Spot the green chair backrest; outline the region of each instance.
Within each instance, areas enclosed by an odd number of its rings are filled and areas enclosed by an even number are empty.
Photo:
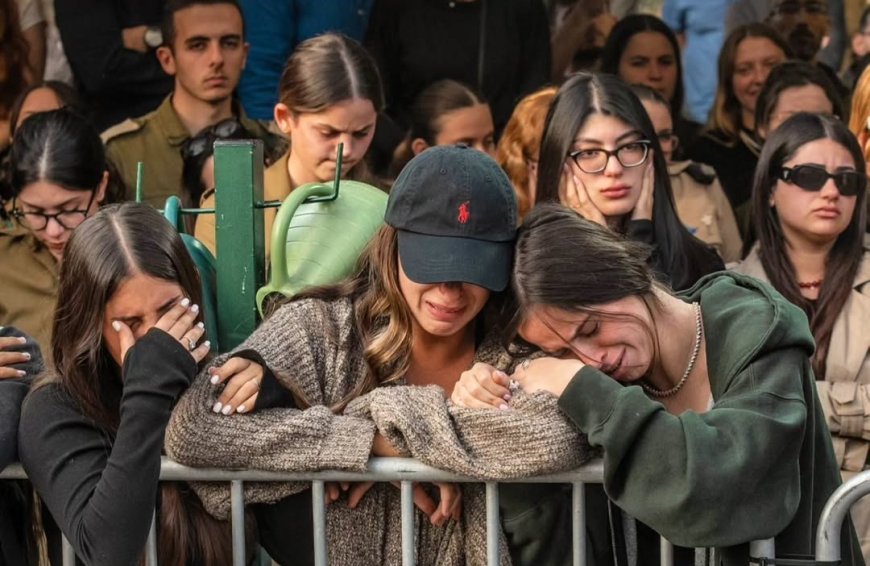
[[[201,283],[203,320],[206,328],[206,334],[211,343],[212,352],[221,352],[218,337],[217,315],[216,260],[212,253],[198,240],[192,236],[182,232],[181,203],[177,196],[169,196],[166,201],[164,211],[164,217],[178,230],[188,252],[198,271]]]
[[[278,211],[271,234],[270,281],[258,291],[256,299],[261,315],[265,299],[274,292],[290,297],[309,287],[337,282],[351,274],[361,253],[371,238],[382,225],[387,202],[387,194],[376,187],[359,182],[343,180],[340,184],[337,198],[330,200],[333,190],[333,185],[315,183],[304,185],[292,191]]]

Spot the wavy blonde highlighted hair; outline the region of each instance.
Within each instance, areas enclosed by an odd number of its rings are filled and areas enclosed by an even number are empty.
[[[398,242],[396,229],[385,224],[374,236],[360,257],[356,274],[346,281],[337,284],[310,289],[295,296],[290,300],[311,298],[325,300],[348,298],[352,300],[358,337],[363,347],[363,355],[369,370],[364,380],[346,397],[330,409],[340,413],[351,400],[367,393],[381,385],[394,382],[402,378],[409,368],[412,342],[412,316],[403,297],[399,284]],[[302,406],[308,406],[303,399]]]
[[[545,87],[523,98],[515,108],[506,126],[497,148],[496,160],[505,171],[513,185],[517,198],[519,221],[534,206],[534,198],[530,185],[529,162],[537,162],[547,114],[557,91],[557,87]]]

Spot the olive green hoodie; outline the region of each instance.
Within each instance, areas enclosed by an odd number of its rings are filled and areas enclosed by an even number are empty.
[[[635,385],[626,387],[589,365],[577,373],[559,399],[559,406],[591,442],[604,450],[604,490],[624,512],[650,526],[674,544],[690,547],[719,547],[726,566],[748,564],[748,541],[775,537],[777,558],[813,556],[816,526],[823,506],[840,482],[829,433],[817,397],[809,358],[815,346],[804,313],[763,282],[733,272],[709,275],[679,297],[688,302],[699,301],[703,315],[708,371],[714,403],[708,412],[672,415]],[[564,529],[554,508],[544,513],[540,506],[506,526],[511,542],[545,536],[552,541],[554,531]],[[841,564],[864,564],[851,522],[844,529]],[[551,543],[545,560],[532,556],[536,545],[511,549],[515,562],[523,564],[563,564],[562,558],[555,559]],[[601,529],[589,529],[590,546],[609,552],[607,541],[594,540]],[[592,526],[609,521],[605,517],[588,517]],[[596,552],[595,563],[611,561]],[[556,508],[567,504],[549,499]]]

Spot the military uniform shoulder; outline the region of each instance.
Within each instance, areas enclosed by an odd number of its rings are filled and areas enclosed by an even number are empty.
[[[147,116],[132,119],[127,119],[107,129],[101,134],[101,138],[104,144],[131,133],[140,131],[144,126]]]

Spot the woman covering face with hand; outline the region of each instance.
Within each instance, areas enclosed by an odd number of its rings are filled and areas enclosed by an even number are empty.
[[[678,546],[719,548],[724,565],[746,564],[749,541],[775,537],[777,556],[812,556],[815,529],[824,503],[840,482],[811,366],[813,338],[803,313],[768,286],[741,275],[726,273],[706,277],[678,296],[656,283],[645,260],[649,249],[620,237],[562,207],[550,205],[536,207],[520,229],[511,285],[514,301],[508,326],[519,340],[544,352],[545,357],[521,363],[512,377],[523,390],[551,392],[568,420],[604,451],[604,489],[617,506]],[[497,397],[504,391],[504,380],[491,368],[480,366],[462,376],[452,398],[465,406],[485,406],[488,400],[481,390]],[[842,550],[844,564],[863,564],[853,528],[845,528]],[[541,512],[540,534],[570,527],[545,518],[560,515]],[[638,555],[650,556],[654,552],[639,538]],[[550,503],[565,510],[570,498]],[[607,542],[593,541],[592,548],[610,548]]]
[[[511,184],[493,159],[467,146],[439,146],[425,150],[405,167],[390,192],[385,222],[360,259],[357,274],[341,284],[305,291],[276,310],[233,356],[260,361],[268,370],[262,378],[227,377],[223,369],[203,373],[178,404],[166,435],[169,456],[188,465],[307,471],[330,469],[363,471],[370,456],[411,456],[436,467],[478,477],[517,477],[575,466],[590,455],[577,432],[554,419],[555,405],[541,411],[542,397],[510,400],[518,410],[485,412],[457,409],[446,402],[461,374],[478,361],[509,372],[513,361],[497,339],[486,313],[508,284],[516,225],[516,201]],[[330,564],[375,565],[400,562],[401,534],[389,518],[399,515],[399,493],[391,484],[328,485],[327,535]],[[434,488],[416,485],[415,500],[418,510],[417,556],[420,563],[454,565],[485,562],[485,506],[481,486],[438,483]],[[310,552],[311,494],[291,495],[301,487],[275,485],[248,491],[247,502],[279,503],[257,509],[262,544],[275,559],[292,563]],[[226,486],[196,486],[209,511],[221,516],[229,511]],[[239,399],[248,397],[252,381],[257,403],[237,415]],[[298,538],[286,537],[287,524],[293,524]],[[553,441],[540,442],[540,431],[547,429]]]
[[[537,187],[537,202],[559,201],[590,220],[655,246],[655,252],[651,260],[656,271],[676,289],[687,288],[703,275],[724,268],[716,252],[689,234],[678,218],[674,205],[667,168],[656,133],[644,108],[629,86],[611,75],[581,73],[568,80],[559,90],[549,111],[541,145]]]
[[[193,493],[168,482],[157,489],[165,427],[176,399],[189,384],[209,350],[199,312],[200,283],[194,267],[176,230],[150,206],[127,203],[108,207],[78,227],[67,245],[61,270],[52,344],[53,363],[23,403],[19,437],[21,462],[35,488],[81,560],[88,564],[132,564],[141,559],[155,507],[157,511],[158,554],[161,564],[230,564],[231,548],[228,528],[207,516]],[[122,527],[124,536],[106,536]]]

